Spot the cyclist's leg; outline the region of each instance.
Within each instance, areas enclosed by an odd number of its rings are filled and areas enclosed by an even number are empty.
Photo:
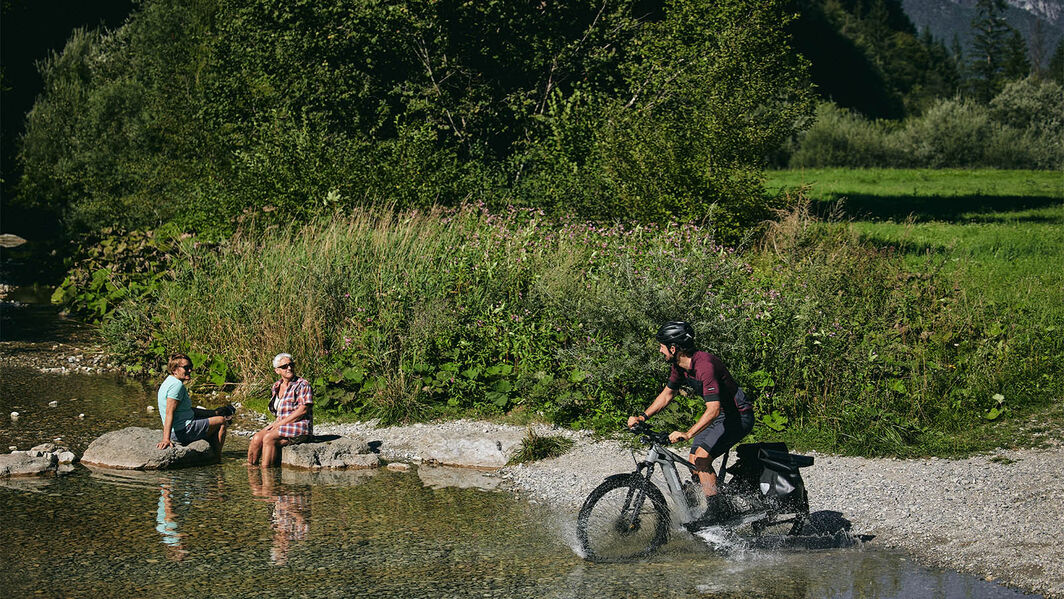
[[[717,419],[692,439],[692,448],[689,460],[696,468],[696,474],[705,494],[710,497],[717,494],[717,476],[712,465],[712,460],[722,454],[727,450],[726,446],[716,453],[726,435],[725,419]]]
[[[689,461],[696,466],[695,474],[706,496],[712,496],[717,494],[717,477],[712,465],[712,460],[708,451],[703,447],[697,447],[689,456]]]

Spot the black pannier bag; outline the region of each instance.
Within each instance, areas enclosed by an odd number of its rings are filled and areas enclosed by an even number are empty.
[[[780,442],[760,443],[742,444],[735,448],[738,459],[736,464],[728,468],[728,472],[738,479],[744,486],[757,488],[764,497],[773,498],[783,507],[802,508],[807,500],[803,481],[800,472],[800,468],[811,466],[815,462],[812,457],[789,453],[785,444]]]

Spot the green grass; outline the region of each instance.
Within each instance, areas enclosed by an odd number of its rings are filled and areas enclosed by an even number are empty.
[[[974,170],[952,169],[809,169],[767,172],[765,185],[769,194],[805,187],[807,197],[818,202],[832,203],[843,199],[842,209],[849,217],[867,220],[903,220],[910,218],[921,221],[932,220],[955,222],[966,222],[981,215],[992,215],[998,213],[1014,213],[1050,207],[1064,203],[1064,173],[1051,171],[982,169]]]
[[[818,169],[814,170],[770,172],[767,186],[770,192],[809,184],[809,197],[822,203],[859,197],[865,209],[877,204],[882,210],[865,213],[851,206],[846,212],[856,228],[867,238],[906,249],[911,264],[919,269],[936,260],[946,260],[948,267],[962,270],[970,290],[985,293],[1004,308],[1021,308],[1049,314],[1064,312],[1064,173],[1039,171],[963,170]],[[902,214],[902,208],[911,210],[911,214]]]
[[[472,208],[428,213],[367,211],[287,230],[247,231],[214,248],[183,241],[173,270],[152,294],[127,299],[101,327],[112,348],[127,348],[132,361],[175,351],[196,351],[223,365],[250,395],[267,387],[270,377],[268,358],[280,351],[293,352],[315,389],[316,415],[338,420],[379,418],[382,423],[452,418],[514,418],[615,432],[660,389],[663,366],[650,338],[661,321],[680,316],[695,323],[705,348],[723,356],[742,385],[758,392],[759,439],[782,438],[798,447],[866,455],[953,455],[1015,444],[1038,444],[1038,418],[1060,430],[1059,400],[1064,394],[1061,291],[1061,201],[1037,195],[1038,205],[1012,210],[955,210],[945,219],[925,216],[944,195],[906,200],[922,209],[920,219],[817,222],[803,204],[768,227],[763,242],[741,253],[716,246],[699,226],[609,227],[541,219],[533,211],[493,214]],[[659,425],[685,427],[701,407],[697,398],[679,397]],[[896,199],[863,182],[865,196],[887,205]],[[880,172],[880,178],[904,178],[908,172]]]
[[[766,187],[770,192],[807,185],[811,185],[810,198],[817,200],[833,200],[849,194],[869,194],[886,197],[910,196],[920,198],[969,196],[1055,198],[1064,201],[1064,173],[1040,170],[952,169],[862,169],[824,168],[772,171],[766,172]]]
[[[939,268],[954,275],[965,293],[982,298],[996,312],[1006,317],[1023,334],[1042,338],[1043,356],[1032,356],[1033,363],[1045,363],[1049,372],[1051,363],[1064,358],[1060,337],[1064,329],[1064,173],[1035,171],[961,170],[818,169],[799,171],[776,171],[768,174],[768,187],[772,192],[808,185],[808,196],[824,205],[843,199],[843,214],[863,237],[879,245],[900,248],[910,269],[919,272]],[[1033,410],[1023,419],[1006,419],[994,426],[971,429],[954,435],[938,453],[950,453],[995,445],[1034,444],[1047,437],[1061,438],[1064,427],[1063,400],[1059,396],[1048,398],[1048,407]],[[1033,368],[1016,376],[1052,377]]]

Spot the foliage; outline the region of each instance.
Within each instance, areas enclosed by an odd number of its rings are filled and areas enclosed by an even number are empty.
[[[757,189],[765,154],[804,124],[812,108],[804,64],[788,46],[784,0],[533,3],[385,2],[238,0],[184,2],[149,0],[119,30],[77,33],[63,50],[41,64],[46,88],[30,115],[22,150],[21,202],[51,209],[65,220],[69,234],[95,230],[103,223],[149,229],[171,221],[208,239],[227,237],[250,214],[260,222],[315,218],[362,205],[389,205],[401,210],[481,200],[498,209],[514,203],[589,217],[700,220],[713,208],[721,235],[737,238],[743,228],[768,214]]]
[[[791,168],[811,168],[833,166],[923,168],[1017,168],[1060,169],[1064,163],[1064,123],[1060,116],[1064,111],[1064,88],[1050,80],[1038,80],[1032,77],[1008,83],[987,105],[964,99],[939,100],[920,116],[910,118],[900,123],[868,120],[831,104],[820,104],[815,123],[792,143],[786,161]]]
[[[171,274],[169,270],[177,244],[173,237],[140,231],[129,232],[104,228],[99,237],[86,239],[73,251],[77,257],[64,280],[54,291],[51,301],[93,322],[101,322],[124,302],[142,299],[157,293],[163,279]]]
[[[526,436],[521,442],[520,446],[508,462],[509,465],[541,460],[560,456],[566,453],[575,443],[572,439],[561,436],[540,435],[530,428]]]
[[[1004,14],[1009,5],[1003,0],[976,0],[976,15],[972,23],[975,33],[972,45],[972,53],[969,66],[972,76],[968,83],[975,97],[985,103],[999,93],[1006,81],[1027,76],[1031,69],[1026,54],[1026,44],[1017,30],[1007,23]]]
[[[715,244],[709,229],[690,225],[624,227],[551,220],[530,209],[497,213],[468,207],[428,212],[368,212],[285,229],[248,228],[222,246],[188,248],[153,295],[127,301],[104,321],[137,324],[104,328],[115,348],[142,347],[148,364],[157,359],[147,347],[215,355],[249,393],[269,385],[268,357],[285,350],[295,355],[325,414],[399,422],[445,416],[495,416],[518,410],[561,425],[613,431],[658,393],[665,370],[650,339],[659,322],[680,317],[694,322],[703,348],[721,355],[746,389],[755,395],[760,435],[803,434],[834,450],[902,454],[985,424],[998,394],[1031,402],[1059,391],[1051,325],[1024,326],[1026,316],[1002,312],[981,294],[966,290],[947,259],[935,254],[911,269],[905,252],[863,240],[855,226],[817,223],[805,211],[794,212],[774,225],[762,248],[743,254]],[[701,398],[680,396],[657,418],[663,426],[686,426],[701,409]],[[1024,413],[1028,406],[1010,401],[1010,411],[993,422]]]

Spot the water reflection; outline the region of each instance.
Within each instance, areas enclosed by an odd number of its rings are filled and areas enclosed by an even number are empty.
[[[248,479],[252,494],[257,499],[273,502],[269,525],[273,531],[272,544],[270,549],[271,563],[275,565],[287,565],[289,551],[293,542],[307,540],[311,511],[311,496],[310,487],[285,485],[281,481],[281,468],[248,468]]]
[[[191,505],[191,498],[187,493],[175,499],[172,482],[160,484],[160,494],[156,519],[156,531],[162,535],[162,542],[167,548],[168,557],[173,561],[181,561],[189,553],[182,544],[183,533],[179,532],[178,522],[186,519]]]

